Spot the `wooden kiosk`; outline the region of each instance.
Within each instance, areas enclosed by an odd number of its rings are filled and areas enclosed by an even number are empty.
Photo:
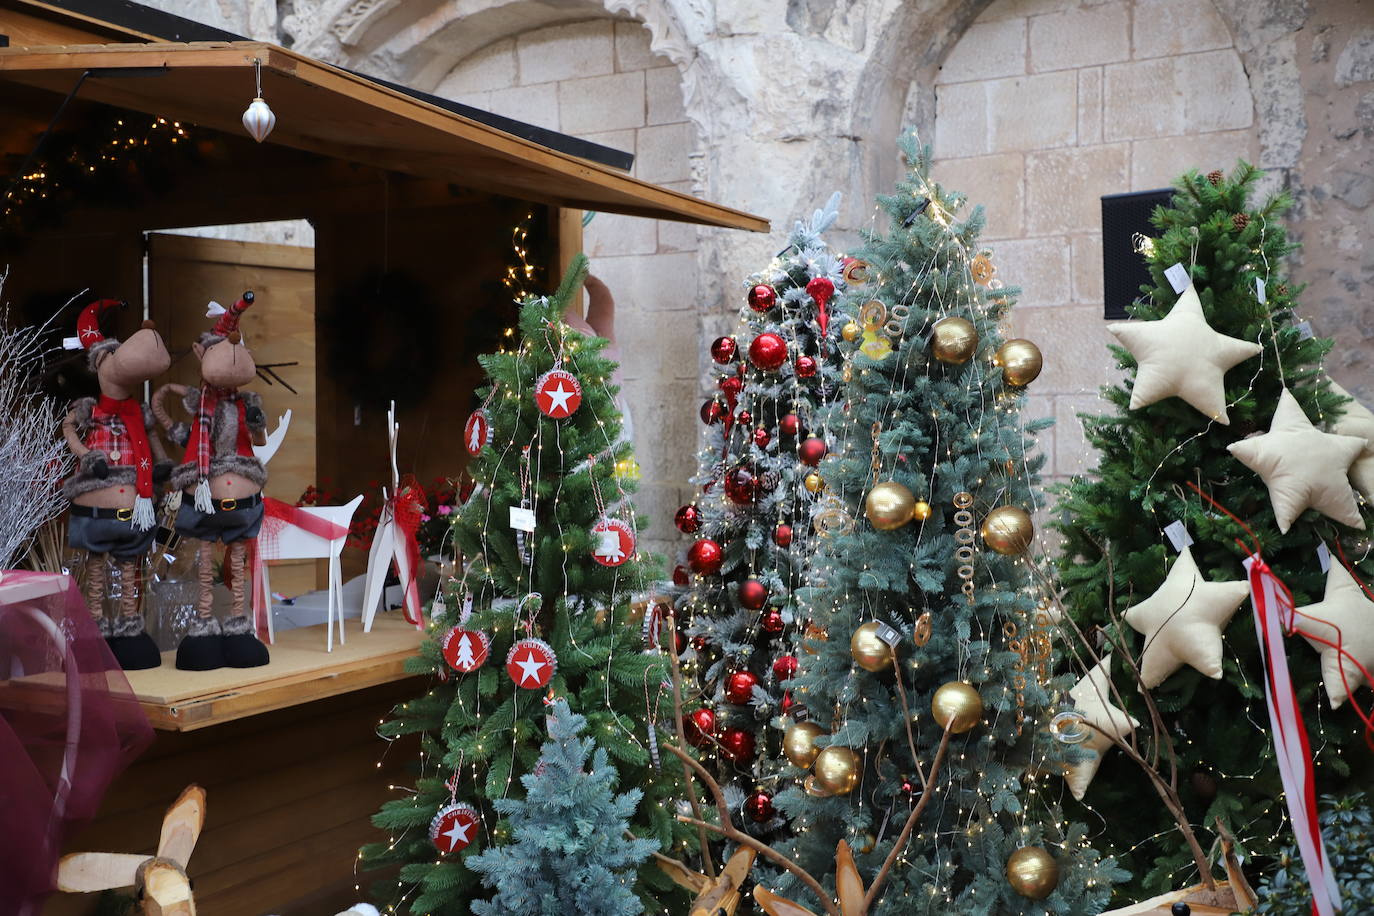
[[[0,257],[9,269],[5,300],[47,314],[81,291],[124,298],[155,320],[176,355],[202,328],[207,300],[230,302],[244,289],[255,289],[259,303],[246,321],[259,361],[295,364],[280,371],[296,392],[259,385],[270,419],[289,406],[295,413],[287,445],[273,463],[269,494],[293,502],[305,485],[326,480],[340,494],[365,492],[386,476],[385,402],[398,401],[402,466],[423,481],[459,470],[461,424],[479,373],[474,355],[497,347],[515,312],[503,283],[517,226],[528,232],[526,257],[553,278],[581,244],[581,210],[595,210],[764,232],[766,220],[636,180],[627,154],[378,81],[269,44],[253,42],[122,0],[0,0],[0,141],[5,187]],[[366,637],[352,622],[347,645],[327,655],[314,628],[280,633],[268,668],[194,673],[165,667],[129,677],[159,734],[154,747],[115,784],[96,823],[72,840],[72,849],[119,849],[155,838],[164,807],[191,781],[207,788],[209,818],[191,870],[201,914],[330,914],[359,899],[355,850],[376,835],[368,821],[414,756],[413,748],[385,744],[373,731],[390,707],[423,689],[401,670],[418,641],[415,630],[385,619]],[[163,234],[167,229],[304,218],[315,227],[314,250]],[[264,144],[252,141],[239,121],[259,81],[278,122]],[[273,571],[273,585],[286,592],[309,589],[319,578],[312,560],[300,568]],[[57,895],[46,913],[91,913],[95,900]],[[134,328],[145,315],[131,307],[114,333]],[[195,370],[183,359],[167,378],[184,382]]]

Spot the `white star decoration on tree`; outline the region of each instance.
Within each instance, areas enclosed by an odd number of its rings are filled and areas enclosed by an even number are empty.
[[[522,685],[528,682],[540,683],[540,670],[548,666],[546,662],[536,656],[533,650],[527,650],[524,660],[517,657],[514,661],[521,671],[520,681]]]
[[[1358,437],[1364,440],[1366,446],[1350,468],[1349,478],[1366,500],[1374,501],[1374,414],[1360,402],[1353,399],[1347,391],[1333,382],[1330,388],[1335,392],[1352,400],[1344,406],[1345,413],[1332,427],[1333,432],[1342,435]]]
[[[1222,424],[1230,424],[1226,409],[1224,377],[1229,368],[1262,352],[1259,344],[1222,335],[1207,324],[1196,289],[1190,284],[1166,317],[1157,321],[1113,323],[1106,327],[1134,357],[1138,365],[1129,408],[1135,410],[1172,396],[1178,396],[1205,415]]]
[[[1364,525],[1347,475],[1351,466],[1365,448],[1366,442],[1358,437],[1323,433],[1312,424],[1290,391],[1284,388],[1268,433],[1251,437],[1228,445],[1228,451],[1262,478],[1267,486],[1279,530],[1285,534],[1300,514],[1309,507],[1351,527],[1363,529]]]
[[[1129,736],[1140,723],[1111,702],[1110,667],[1111,655],[1107,654],[1069,692],[1077,710],[1093,728],[1088,728],[1088,737],[1077,747],[1092,752],[1093,756],[1087,760],[1068,765],[1065,774],[1066,783],[1075,799],[1081,800],[1099,768],[1105,754],[1114,744],[1114,739]]]
[[[558,387],[542,392],[549,400],[549,413],[560,412],[565,414],[569,412],[568,403],[574,392],[566,387],[560,382]]]
[[[1332,708],[1338,708],[1350,697],[1350,693],[1366,682],[1364,676],[1356,665],[1337,651],[1336,644],[1368,670],[1374,669],[1374,606],[1348,570],[1333,558],[1327,577],[1323,601],[1299,609],[1298,627],[1333,644],[1329,645],[1311,638],[1306,639],[1320,654],[1323,680]]]
[[[448,839],[450,848],[461,848],[469,843],[469,833],[474,825],[470,822],[465,822],[460,819],[455,820],[451,828],[442,834]]]
[[[1189,548],[1184,547],[1161,585],[1151,596],[1125,611],[1125,621],[1146,638],[1140,658],[1141,680],[1146,689],[1156,687],[1186,663],[1210,679],[1222,678],[1222,631],[1249,594],[1249,586],[1245,581],[1209,582],[1201,576]]]

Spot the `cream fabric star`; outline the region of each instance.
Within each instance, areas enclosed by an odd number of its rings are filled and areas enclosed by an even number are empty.
[[[1266,483],[1280,533],[1286,533],[1305,508],[1315,508],[1332,519],[1362,530],[1364,526],[1347,474],[1351,466],[1366,446],[1365,440],[1352,436],[1324,433],[1313,425],[1289,390],[1284,388],[1268,432],[1233,443],[1227,447],[1231,454],[1260,476]]]
[[[1352,400],[1345,407],[1345,414],[1331,427],[1334,433],[1365,439],[1365,447],[1350,469],[1349,478],[1355,487],[1368,501],[1374,502],[1374,413],[1352,397],[1345,389],[1332,381],[1331,390]]]
[[[1124,615],[1126,622],[1146,638],[1140,659],[1141,679],[1146,688],[1156,687],[1186,663],[1212,680],[1222,678],[1222,631],[1249,594],[1248,582],[1211,582],[1201,577],[1189,548],[1184,547],[1161,586],[1147,599],[1129,608]]]
[[[1176,395],[1210,418],[1222,424],[1229,424],[1224,385],[1225,373],[1239,363],[1260,353],[1260,344],[1222,335],[1207,324],[1195,286],[1189,285],[1166,317],[1155,321],[1114,323],[1106,327],[1136,359],[1138,366],[1129,408],[1138,409]]]
[[[1374,606],[1347,569],[1333,558],[1327,577],[1323,601],[1297,609],[1302,615],[1297,620],[1298,627],[1341,647],[1352,658],[1357,660],[1368,670],[1374,671]],[[1335,648],[1308,637],[1307,642],[1320,653],[1323,680],[1332,708],[1338,708],[1349,698],[1349,694],[1367,681],[1354,663],[1340,655]]]
[[[1111,654],[1108,654],[1069,691],[1076,708],[1094,728],[1088,728],[1088,738],[1077,746],[1094,754],[1090,759],[1068,765],[1065,774],[1066,783],[1075,799],[1082,800],[1106,753],[1114,744],[1113,738],[1123,738],[1131,734],[1138,725],[1138,721],[1119,708],[1111,704],[1110,671]]]

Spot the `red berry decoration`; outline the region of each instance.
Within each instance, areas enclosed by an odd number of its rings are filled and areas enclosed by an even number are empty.
[[[711,399],[704,402],[700,410],[700,417],[703,423],[707,425],[712,425],[720,421],[725,414],[725,408],[720,402],[714,399]]]
[[[471,673],[486,663],[490,649],[490,638],[485,632],[454,627],[445,634],[441,643],[441,650],[445,659],[452,668],[460,673]]]
[[[794,655],[784,655],[775,660],[772,667],[773,672],[778,681],[785,681],[795,675],[799,667],[799,661]]]
[[[817,466],[827,453],[827,447],[824,441],[817,437],[812,437],[803,441],[798,448],[799,459],[807,466]]]
[[[429,829],[429,837],[434,846],[442,853],[451,853],[460,851],[468,846],[475,837],[479,816],[477,811],[469,804],[462,802],[454,802],[440,808],[432,820]]]
[[[768,589],[756,579],[750,579],[741,583],[738,589],[738,599],[741,606],[750,610],[759,610],[763,608],[768,598]]]
[[[779,427],[783,434],[789,436],[796,436],[800,429],[800,419],[794,414],[787,414],[780,420]]]
[[[809,356],[803,355],[795,359],[794,367],[796,375],[801,378],[809,378],[814,377],[817,373],[817,365],[815,359]]]
[[[740,466],[726,474],[724,486],[727,497],[736,504],[743,506],[752,505],[757,499],[761,486],[760,482],[749,467]]]
[[[785,627],[785,622],[781,611],[777,608],[769,608],[763,615],[760,621],[760,628],[767,636],[775,636],[781,634]]]
[[[721,379],[719,383],[720,390],[728,397],[737,396],[743,388],[743,381],[737,376],[728,376]]]
[[[732,337],[725,336],[717,338],[711,345],[710,352],[714,361],[720,364],[727,364],[735,358],[738,350],[737,341]]]
[[[681,564],[677,564],[672,573],[672,580],[674,585],[681,587],[687,586],[690,582],[688,568]]]
[[[679,531],[688,534],[692,534],[699,530],[702,524],[702,514],[699,508],[694,505],[688,504],[679,508],[675,514],[674,521]]]
[[[723,552],[720,546],[716,541],[709,539],[702,539],[695,542],[688,550],[687,559],[691,570],[699,575],[712,575],[718,573],[721,567],[723,559]]]
[[[721,733],[718,739],[722,755],[728,759],[738,764],[746,764],[753,759],[755,748],[755,737],[753,733],[736,727],[727,727]]]
[[[699,747],[709,744],[716,731],[716,718],[713,710],[703,707],[690,712],[684,719],[684,733],[689,744]]]
[[[747,798],[744,804],[744,811],[754,822],[762,824],[771,821],[775,815],[775,811],[770,794],[760,789]]]
[[[793,531],[791,525],[779,524],[775,529],[773,536],[774,543],[780,547],[785,548],[791,545],[793,538]]]
[[[743,426],[748,426],[752,424],[753,416],[748,410],[741,410],[736,416],[737,422]]]
[[[732,703],[739,705],[747,704],[752,698],[753,690],[758,684],[758,677],[749,671],[736,671],[728,676],[725,687],[725,696]]]
[[[761,284],[750,288],[748,295],[748,303],[752,309],[760,313],[768,311],[775,305],[777,296],[776,292],[770,285]]]
[[[769,331],[757,336],[749,347],[749,361],[758,368],[767,371],[774,371],[781,367],[787,357],[787,348],[786,343],[782,337]]]
[[[753,435],[753,440],[755,445],[760,448],[765,448],[771,443],[771,434],[765,429],[761,427],[754,430]]]
[[[506,671],[517,686],[526,689],[543,689],[551,680],[557,665],[557,658],[552,648],[542,640],[531,638],[526,638],[517,641],[509,651],[506,662]]]
[[[582,398],[582,390],[577,378],[565,370],[553,369],[546,373],[537,380],[535,386],[535,400],[540,412],[553,419],[567,418],[579,408]]]

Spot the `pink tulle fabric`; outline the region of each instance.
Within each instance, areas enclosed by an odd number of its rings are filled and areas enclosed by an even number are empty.
[[[153,732],[125,677],[87,611],[74,581],[68,576],[7,570],[0,579],[0,915],[38,913],[43,899],[55,888],[55,870],[64,840],[77,825],[94,817],[111,781],[152,742]]]

